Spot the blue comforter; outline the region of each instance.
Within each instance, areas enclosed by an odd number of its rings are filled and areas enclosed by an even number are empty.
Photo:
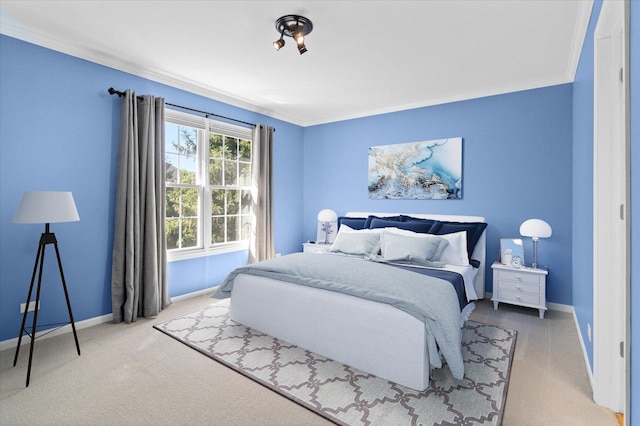
[[[230,273],[213,295],[218,298],[230,297],[235,277],[240,274],[251,274],[347,294],[373,301],[391,305],[415,317],[424,323],[431,367],[440,368],[442,364],[438,348],[444,357],[454,378],[461,379],[464,375],[464,366],[461,347],[460,309],[456,293],[451,284],[444,280],[419,274],[406,270],[358,258],[339,255],[308,253],[295,253],[238,268]]]

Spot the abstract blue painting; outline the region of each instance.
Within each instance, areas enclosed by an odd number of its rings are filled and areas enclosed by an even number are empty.
[[[444,139],[388,145],[375,146],[369,147],[368,180],[369,199],[462,199],[462,137]]]

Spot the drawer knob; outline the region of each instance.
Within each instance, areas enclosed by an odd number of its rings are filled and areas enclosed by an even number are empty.
[[[523,291],[522,290],[520,286],[516,286],[516,290],[517,288],[519,291]]]
[[[516,297],[517,300],[521,300],[521,297],[520,296],[516,296]]]
[[[522,279],[520,275],[516,275],[516,279],[521,281]]]

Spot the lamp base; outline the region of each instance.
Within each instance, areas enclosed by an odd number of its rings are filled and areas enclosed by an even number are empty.
[[[38,273],[38,278],[35,304],[36,308],[34,311],[31,332],[25,328],[26,321],[29,310],[25,309],[21,326],[18,342],[15,353],[13,366],[16,366],[21,344],[22,337],[26,333],[31,338],[30,347],[29,359],[26,382],[26,387],[29,387],[33,353],[36,336],[38,309],[40,305],[40,298],[44,260],[46,246],[50,243],[54,245],[61,278],[70,320],[68,323],[56,324],[47,324],[42,326],[55,325],[61,326],[71,324],[73,332],[78,355],[81,354],[67,288],[56,238],[54,233],[49,232],[49,222],[45,226],[45,231],[41,236],[34,266],[30,285],[26,302],[26,306],[29,305],[32,294],[35,281],[36,273]]]
[[[329,236],[332,232],[333,234],[332,226],[331,222],[326,221],[324,222],[320,222],[322,223],[321,227],[321,231],[324,232],[324,242],[320,241],[318,241],[318,243],[325,244],[332,244],[329,240]]]

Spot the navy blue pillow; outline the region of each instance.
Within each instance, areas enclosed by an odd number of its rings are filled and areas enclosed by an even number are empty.
[[[338,217],[337,224],[338,222],[338,230],[342,224],[343,224],[351,228],[356,230],[365,229],[366,218],[360,218],[342,217]]]
[[[371,227],[371,223],[373,219],[379,219],[397,222],[401,221],[401,216],[378,217],[376,217],[378,216],[369,215],[366,220],[365,227],[367,229],[372,229]]]
[[[434,225],[434,228],[430,233],[441,235],[463,231],[467,231],[467,248],[469,259],[471,259],[475,247],[487,225],[486,223],[478,222],[453,222],[441,221]]]
[[[419,233],[428,233],[433,225],[431,223],[416,221],[406,222],[402,222],[393,220],[389,220],[377,218],[373,218],[370,225],[370,229],[393,227],[397,228],[411,231]]]
[[[404,215],[400,215],[401,221],[404,222],[416,222],[429,223],[433,226],[432,227],[438,223],[440,222],[434,219],[427,219],[417,218],[409,216]]]

